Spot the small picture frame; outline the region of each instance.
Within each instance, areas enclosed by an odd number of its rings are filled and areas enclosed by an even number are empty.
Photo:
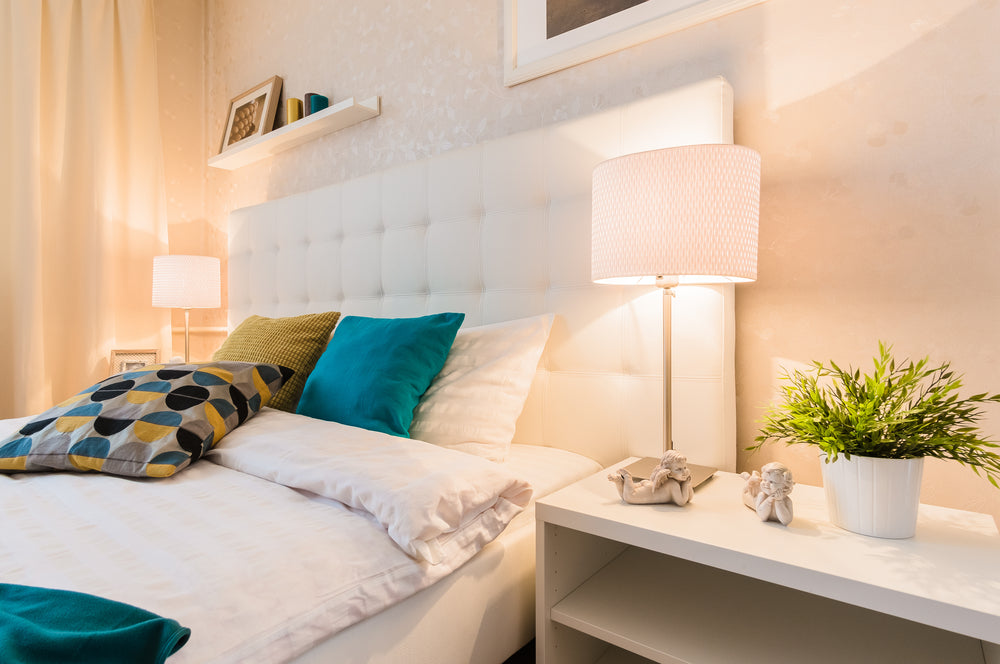
[[[249,138],[262,136],[273,128],[282,85],[282,78],[278,76],[273,77],[238,96],[231,101],[227,121],[220,148],[220,154],[228,149]]]
[[[110,371],[111,375],[115,375],[139,369],[145,366],[159,363],[159,351],[155,349],[131,350],[112,350],[110,357]]]

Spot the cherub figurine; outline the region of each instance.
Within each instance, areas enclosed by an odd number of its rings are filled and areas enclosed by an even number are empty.
[[[636,482],[628,471],[623,468],[614,473],[608,475],[608,479],[614,483],[624,502],[635,504],[675,503],[681,507],[691,500],[693,492],[686,456],[674,450],[669,450],[663,455],[659,464],[651,474],[649,479]]]
[[[779,462],[772,462],[763,466],[760,473],[754,470],[752,474],[744,472],[740,475],[747,481],[743,493],[743,503],[754,510],[762,521],[777,521],[786,526],[793,519],[793,505],[789,496],[794,486],[792,474],[785,465]]]

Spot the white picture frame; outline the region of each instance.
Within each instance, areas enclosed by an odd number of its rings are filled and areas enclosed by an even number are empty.
[[[504,85],[511,86],[573,66],[617,51],[761,3],[766,0],[637,0],[635,5],[567,31],[550,38],[546,38],[546,17],[549,4],[556,2],[570,5],[592,3],[601,4],[600,0],[504,0]]]
[[[123,350],[112,350],[110,354],[110,375],[115,375],[136,370],[148,365],[154,365],[159,363],[159,350],[155,349],[141,349],[137,350],[129,349]]]

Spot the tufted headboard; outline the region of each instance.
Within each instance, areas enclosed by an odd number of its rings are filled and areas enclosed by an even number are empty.
[[[514,441],[576,450],[608,465],[629,455],[658,455],[662,437],[661,294],[656,288],[597,285],[590,281],[591,172],[599,162],[621,154],[683,144],[732,142],[732,89],[723,78],[714,78],[586,117],[487,142],[304,193],[233,211],[230,216],[229,297],[231,328],[249,315],[282,316],[330,310],[359,315],[399,317],[446,311],[465,311],[467,327],[551,312],[557,316]],[[678,287],[673,309],[673,435],[676,446],[693,462],[736,469],[733,286],[703,287]]]

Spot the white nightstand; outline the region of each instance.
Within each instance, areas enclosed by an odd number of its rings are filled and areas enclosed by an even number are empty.
[[[537,644],[538,662],[579,664],[587,662],[811,662],[984,662],[981,639],[1000,643],[1000,537],[990,516],[922,505],[915,539],[878,540],[841,530],[828,522],[822,489],[798,484],[792,494],[796,516],[788,527],[762,521],[741,503],[742,478],[722,472],[698,490],[689,506],[623,504],[604,471],[537,501]]]

